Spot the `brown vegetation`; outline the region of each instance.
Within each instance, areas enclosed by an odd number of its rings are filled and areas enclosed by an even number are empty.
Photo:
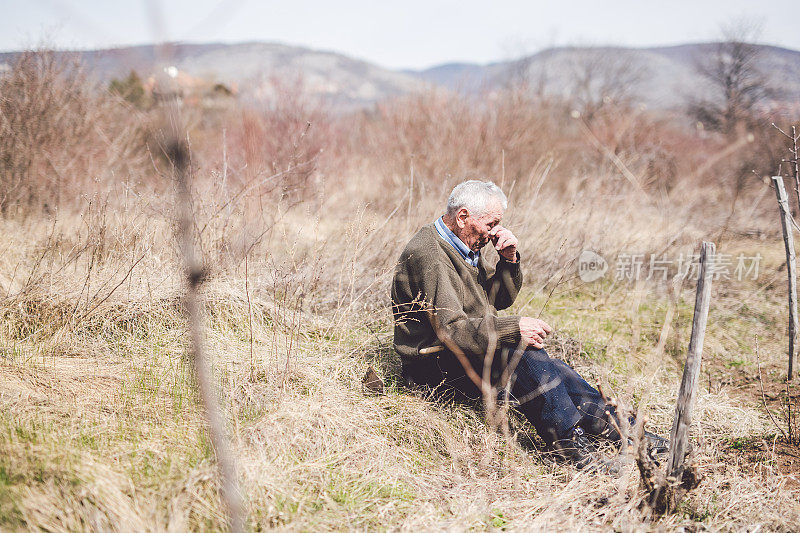
[[[193,231],[204,268],[205,341],[223,401],[251,526],[296,529],[641,529],[687,527],[789,529],[800,521],[797,488],[766,461],[758,473],[726,459],[737,439],[757,439],[774,431],[760,404],[736,389],[760,368],[767,380],[777,381],[784,368],[784,271],[774,196],[759,176],[774,173],[783,154],[778,135],[763,123],[733,139],[687,126],[685,117],[653,113],[619,104],[602,106],[587,122],[568,102],[541,99],[519,90],[473,98],[438,92],[386,101],[374,109],[342,115],[299,97],[291,86],[278,87],[269,106],[182,107],[191,159]],[[218,529],[224,522],[213,458],[184,353],[187,348],[170,162],[161,129],[162,108],[140,109],[88,86],[78,70],[53,63],[47,53],[30,53],[0,79],[2,230],[0,265],[0,528],[133,530]],[[467,176],[487,176],[501,184],[511,200],[505,220],[521,241],[527,287],[512,311],[546,318],[558,329],[547,349],[576,365],[622,402],[648,414],[654,429],[668,431],[688,334],[694,283],[673,287],[657,278],[634,283],[613,278],[586,285],[575,276],[575,258],[588,248],[611,260],[624,252],[676,258],[693,251],[702,238],[716,240],[718,252],[763,256],[758,279],[715,281],[693,439],[704,481],[673,513],[654,519],[640,505],[645,494],[632,464],[619,479],[598,478],[548,463],[524,445],[534,439],[532,429],[513,419],[511,440],[487,427],[474,410],[427,402],[401,387],[392,354],[388,288],[395,259],[412,232],[438,215],[449,188]],[[361,377],[371,363],[386,383],[386,395],[363,395]],[[753,334],[760,336],[760,363],[753,349]]]

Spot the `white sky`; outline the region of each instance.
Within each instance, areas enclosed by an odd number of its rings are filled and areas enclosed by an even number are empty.
[[[422,68],[450,61],[483,62],[507,59],[555,45],[574,44],[589,45],[612,44],[636,46],[677,44],[718,39],[721,25],[744,19],[761,25],[761,42],[800,50],[800,4],[795,0],[575,0],[541,1],[407,0],[388,2],[376,0],[295,0],[285,1],[231,0],[0,0],[0,50],[13,50],[45,42],[60,48],[93,48],[148,43],[158,39],[210,42],[273,41],[339,52],[392,68]],[[161,12],[165,30],[156,32],[152,11]]]

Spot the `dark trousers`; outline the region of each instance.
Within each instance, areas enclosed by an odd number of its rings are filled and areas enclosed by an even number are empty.
[[[608,430],[611,417],[617,416],[612,407],[607,405],[599,392],[566,363],[550,357],[545,350],[530,348],[525,350],[513,371],[509,400],[530,422],[545,441],[550,444],[559,439],[568,437],[575,426],[582,427],[587,433],[599,435]],[[455,355],[445,351],[405,365],[403,369],[404,376],[408,381],[430,387],[438,398],[452,398],[456,400],[476,401],[481,399],[480,390],[469,378]],[[514,357],[514,348],[504,347],[499,351],[492,365],[492,383],[498,387],[502,372]],[[483,372],[483,363],[474,359],[471,364],[480,377]]]

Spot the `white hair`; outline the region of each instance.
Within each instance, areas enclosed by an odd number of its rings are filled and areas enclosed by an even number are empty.
[[[449,217],[454,217],[461,208],[466,208],[472,215],[479,216],[484,215],[491,206],[492,199],[499,202],[504,210],[507,208],[507,197],[499,187],[490,181],[469,180],[459,184],[454,187],[447,200],[446,212]]]

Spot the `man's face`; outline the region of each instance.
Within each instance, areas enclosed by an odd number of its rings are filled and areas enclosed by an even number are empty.
[[[488,206],[484,214],[477,216],[472,215],[468,210],[462,208],[457,215],[457,224],[461,234],[457,236],[473,251],[477,252],[489,242],[490,238],[489,231],[499,224],[503,216],[504,212],[502,205],[498,202],[494,202]]]

